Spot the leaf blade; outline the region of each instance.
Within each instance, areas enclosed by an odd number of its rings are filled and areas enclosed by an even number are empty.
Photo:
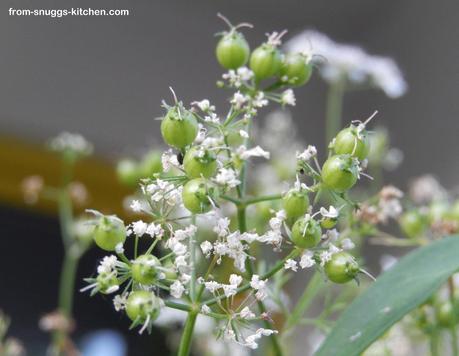
[[[359,355],[391,326],[409,312],[424,302],[446,281],[448,277],[459,269],[459,237],[451,236],[416,250],[403,257],[396,265],[382,275],[344,311],[330,334],[315,354],[317,356],[346,356]]]

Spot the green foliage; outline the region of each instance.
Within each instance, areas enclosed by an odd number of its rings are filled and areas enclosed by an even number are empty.
[[[456,235],[438,241],[414,251],[403,258],[392,268],[383,274],[343,312],[335,327],[317,352],[315,356],[347,356],[358,355],[362,352],[395,323],[412,310],[427,300],[447,279],[451,275],[459,269],[459,239]]]

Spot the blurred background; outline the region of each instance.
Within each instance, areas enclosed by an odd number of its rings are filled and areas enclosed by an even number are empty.
[[[345,98],[343,120],[364,119],[375,110],[380,110],[376,122],[389,128],[392,144],[404,152],[404,162],[398,169],[386,176],[386,181],[404,188],[411,177],[431,172],[448,188],[454,188],[459,180],[459,102],[456,97],[459,90],[459,73],[457,69],[459,26],[457,19],[459,2],[379,1],[358,0],[338,1],[270,0],[192,1],[48,1],[4,0],[0,6],[0,218],[2,245],[0,263],[0,307],[12,317],[11,334],[24,340],[30,355],[43,355],[49,337],[37,328],[39,317],[55,308],[57,296],[56,288],[62,256],[58,222],[52,204],[24,205],[20,189],[21,179],[32,174],[40,174],[50,181],[58,180],[56,159],[42,148],[47,140],[62,131],[79,132],[94,144],[96,157],[80,168],[80,177],[91,193],[92,206],[121,211],[122,198],[126,191],[115,180],[112,165],[119,157],[140,155],[150,147],[161,145],[158,122],[153,119],[162,115],[161,99],[170,99],[169,85],[185,103],[206,98],[218,106],[225,104],[227,91],[216,90],[215,84],[222,72],[214,56],[215,40],[213,35],[225,28],[215,13],[221,12],[235,23],[246,21],[255,24],[255,29],[244,31],[250,43],[262,43],[267,31],[289,29],[287,38],[307,29],[317,29],[339,42],[357,44],[370,53],[389,56],[398,63],[408,84],[408,93],[399,99],[390,99],[378,90],[348,93]],[[113,309],[110,302],[99,296],[91,299],[87,295],[77,294],[75,308],[79,310],[77,340],[83,340],[92,330],[111,329],[123,334],[131,355],[142,355],[147,351],[165,354],[165,342],[159,331],[148,338],[127,331],[126,322]],[[324,147],[325,85],[316,74],[309,85],[296,90],[297,104],[290,112],[299,128],[298,136],[306,143]],[[18,9],[87,7],[131,10],[128,17],[69,17],[61,18],[8,16],[9,7]],[[95,270],[95,260],[101,257],[100,251],[90,251],[83,259],[78,274],[78,284]]]

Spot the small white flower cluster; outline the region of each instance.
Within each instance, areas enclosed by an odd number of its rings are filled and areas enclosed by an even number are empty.
[[[315,146],[310,145],[302,152],[297,152],[296,154],[296,158],[299,163],[306,163],[310,161],[312,159],[317,156],[317,150]]]
[[[77,155],[84,156],[90,155],[93,151],[93,145],[86,140],[83,136],[79,134],[66,132],[63,132],[49,141],[49,146],[52,150],[62,152],[71,152]]]
[[[273,246],[277,249],[281,244],[283,239],[281,229],[285,218],[285,212],[282,210],[277,212],[275,216],[269,220],[270,229],[265,233],[260,235],[254,232],[246,232],[242,233],[239,231],[230,232],[229,227],[230,222],[228,218],[223,218],[217,219],[216,225],[213,230],[217,235],[217,240],[214,242],[206,241],[202,242],[200,246],[203,254],[208,258],[212,255],[218,256],[217,263],[221,263],[221,257],[226,256],[234,260],[234,266],[243,273],[246,269],[246,259],[251,258],[247,253],[251,243],[256,242],[262,243]]]
[[[294,52],[302,52],[321,56],[325,59],[320,62],[320,72],[325,81],[334,82],[341,80],[344,76],[349,83],[357,85],[370,84],[384,91],[386,95],[392,98],[397,98],[405,94],[407,90],[407,85],[400,70],[392,58],[370,55],[359,47],[351,45],[337,43],[333,41],[325,35],[316,31],[311,30],[307,30],[292,38],[286,45],[288,50]]]
[[[232,70],[232,69],[222,75],[222,78],[227,81],[228,81],[229,85],[236,88],[240,88],[244,83],[250,81],[253,77],[254,75],[252,71],[246,67],[241,67],[236,70]]]
[[[388,185],[382,188],[378,195],[378,198],[376,202],[366,202],[362,204],[360,208],[355,214],[357,219],[374,224],[387,223],[389,219],[397,219],[402,214],[403,210],[401,200],[403,197],[403,192],[393,186]]]
[[[161,159],[163,170],[164,172],[168,172],[173,168],[180,168],[181,166],[178,160],[177,155],[173,153],[172,149],[169,149],[162,154]]]
[[[158,178],[150,183],[144,184],[141,186],[143,194],[148,197],[150,202],[155,204],[158,203],[165,203],[171,207],[181,204],[182,194],[182,186],[176,186],[172,183]]]

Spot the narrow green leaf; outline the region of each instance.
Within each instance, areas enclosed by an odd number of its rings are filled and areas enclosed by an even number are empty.
[[[395,323],[412,310],[427,300],[447,279],[451,275],[459,270],[459,237],[453,236],[438,241],[414,251],[404,257],[393,267],[384,273],[343,312],[332,331],[317,352],[315,356],[350,356],[359,355],[379,337]]]

